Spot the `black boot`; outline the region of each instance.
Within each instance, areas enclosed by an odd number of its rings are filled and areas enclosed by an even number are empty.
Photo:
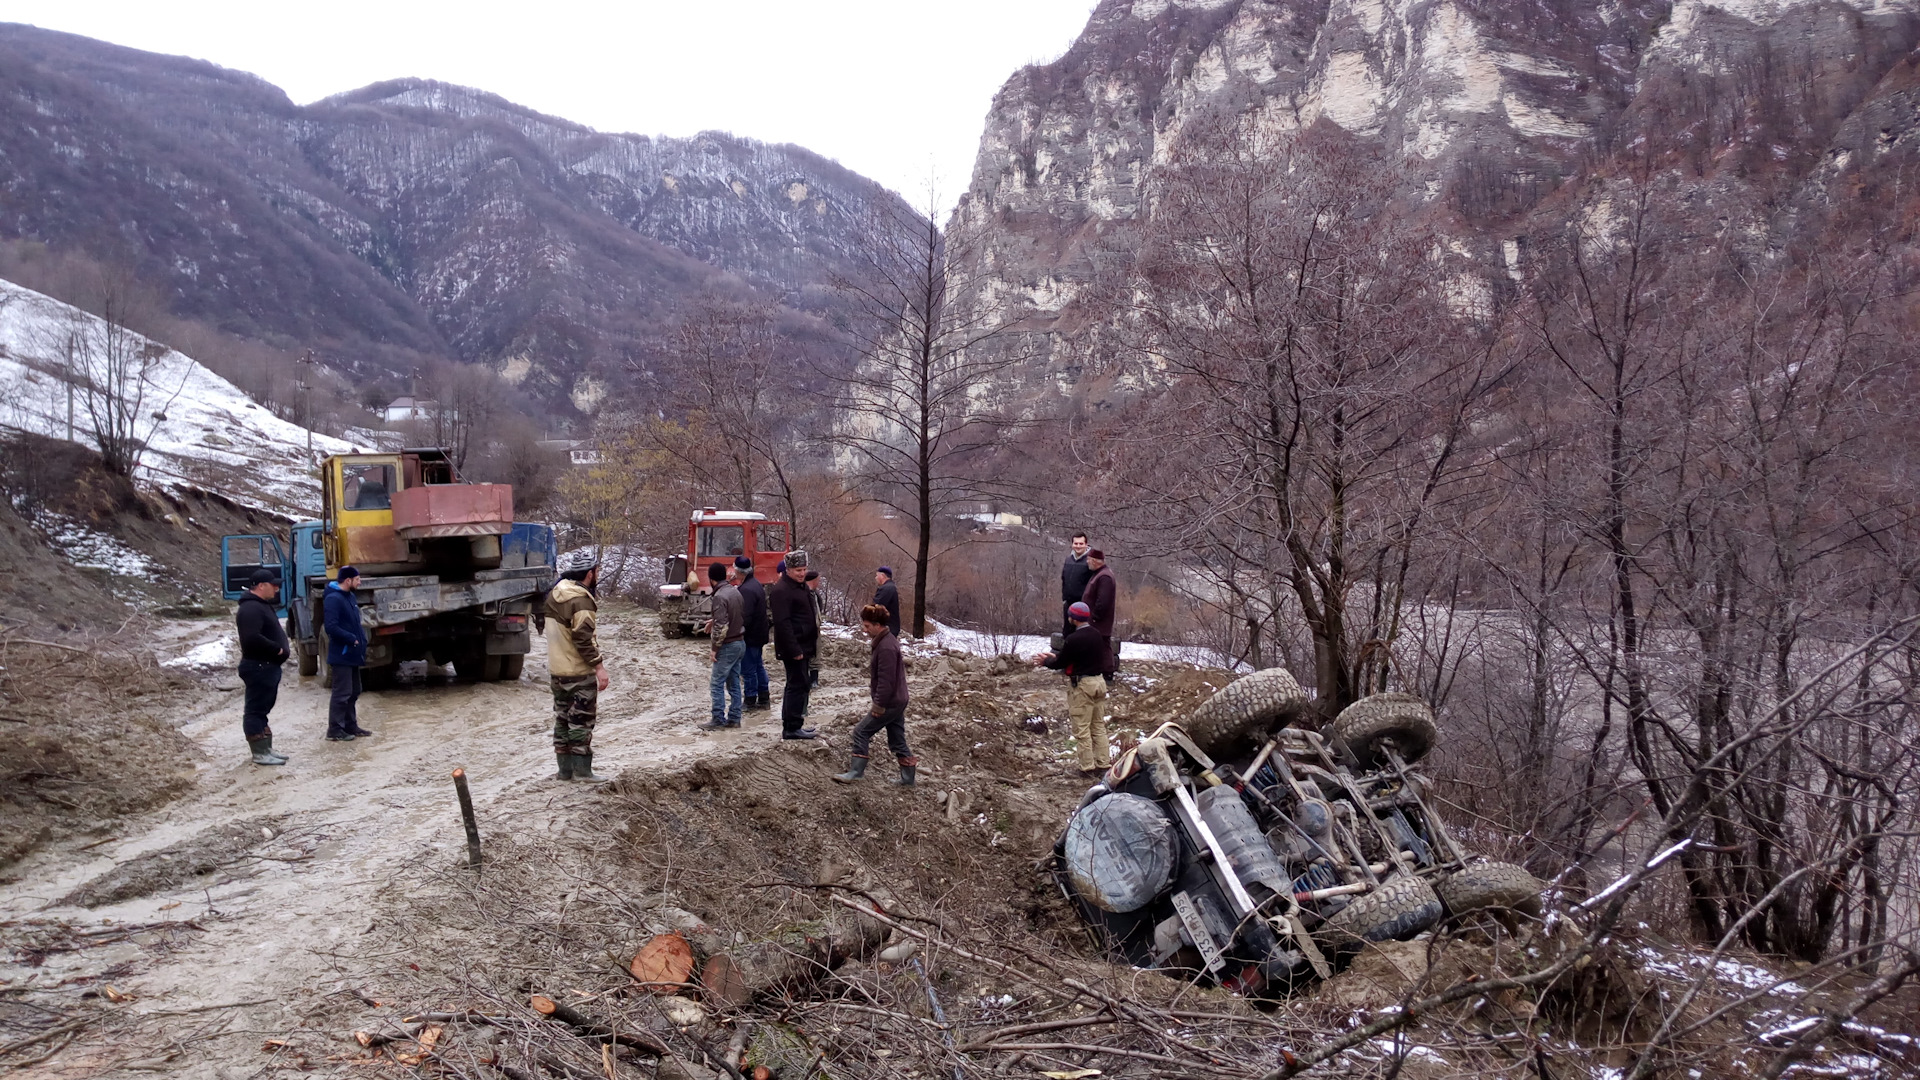
[[[258,765],[271,766],[284,765],[289,761],[286,757],[273,752],[270,735],[248,740],[248,744],[251,752],[251,763]]]
[[[853,755],[850,766],[846,772],[831,777],[834,781],[846,784],[851,784],[863,778],[869,759],[866,755]]]
[[[561,752],[556,752],[556,758],[558,769],[554,779],[562,781],[570,781],[573,777],[573,755]]]
[[[899,758],[899,775],[893,782],[896,786],[907,787],[915,787],[917,775],[917,757]]]
[[[574,779],[595,783],[606,782],[607,778],[598,776],[592,772],[591,764],[593,756],[591,750],[572,755],[572,774]]]

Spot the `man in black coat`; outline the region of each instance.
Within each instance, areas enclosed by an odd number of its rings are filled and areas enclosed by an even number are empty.
[[[900,600],[897,588],[893,581],[893,572],[890,567],[882,566],[875,573],[876,589],[871,602],[887,609],[889,632],[897,639],[901,630]]]
[[[743,600],[746,625],[742,671],[747,710],[767,709],[770,705],[770,683],[764,661],[764,649],[771,637],[767,588],[755,577],[751,559],[742,556],[735,559],[735,565],[744,573],[744,579],[738,587]]]
[[[1071,553],[1063,564],[1061,574],[1061,596],[1063,615],[1063,635],[1071,634],[1074,628],[1070,617],[1065,610],[1073,603],[1083,600],[1088,582],[1095,572],[1088,564],[1089,542],[1085,532],[1076,532],[1071,539]]]
[[[1093,572],[1089,579],[1082,599],[1090,611],[1090,625],[1104,637],[1108,651],[1107,668],[1101,673],[1109,678],[1117,672],[1119,644],[1114,639],[1117,602],[1117,581],[1111,569],[1107,567],[1103,552],[1098,549],[1088,551],[1087,561]]]
[[[280,589],[278,572],[263,567],[253,572],[248,589],[241,599],[235,619],[242,657],[237,670],[244,687],[243,732],[255,765],[286,765],[288,758],[273,751],[269,715],[276,702],[283,666],[289,655],[289,644],[274,606]]]
[[[775,650],[785,672],[781,714],[783,739],[816,739],[815,731],[802,725],[809,698],[811,661],[817,651],[819,630],[818,609],[814,593],[805,585],[808,557],[807,552],[797,549],[786,554],[784,575],[767,591]]]

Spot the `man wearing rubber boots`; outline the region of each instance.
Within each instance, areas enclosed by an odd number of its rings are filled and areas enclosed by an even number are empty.
[[[597,694],[609,687],[609,679],[597,642],[597,605],[593,591],[597,584],[598,556],[585,550],[571,553],[562,559],[561,577],[545,599],[546,636],[548,645],[550,678],[554,704],[554,749],[558,765],[557,780],[601,781],[592,771],[592,738],[597,716]]]
[[[770,611],[776,653],[785,670],[781,715],[783,740],[810,740],[817,737],[814,729],[802,726],[810,696],[812,659],[817,651],[819,631],[818,607],[815,595],[805,584],[808,556],[804,549],[787,552],[781,576],[768,591]]]
[[[1107,769],[1110,752],[1105,722],[1106,676],[1109,664],[1107,638],[1091,625],[1092,611],[1085,602],[1075,602],[1068,607],[1068,617],[1075,630],[1065,638],[1059,654],[1043,653],[1033,662],[1064,672],[1069,678],[1069,715],[1074,735],[1077,765],[1083,773],[1094,774]]]
[[[862,779],[869,760],[869,749],[873,736],[882,730],[886,730],[889,749],[896,757],[900,771],[896,784],[905,787],[915,786],[918,759],[912,753],[906,737],[904,715],[909,699],[905,665],[898,640],[891,628],[891,612],[882,604],[868,604],[861,611],[861,629],[873,642],[870,663],[870,706],[867,714],[854,729],[851,740],[852,756],[849,770],[831,778],[840,783],[852,783]]]
[[[242,657],[237,670],[244,687],[243,733],[255,765],[274,766],[287,764],[287,757],[273,750],[269,715],[276,702],[282,674],[281,668],[289,656],[288,641],[274,607],[280,588],[280,573],[264,567],[255,571],[235,615]]]

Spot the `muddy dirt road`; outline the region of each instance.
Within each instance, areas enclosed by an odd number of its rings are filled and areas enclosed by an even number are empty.
[[[12,869],[0,891],[0,920],[9,939],[0,968],[0,1002],[15,1013],[0,1032],[0,1045],[42,1027],[28,1013],[49,1009],[93,1019],[9,1056],[15,1075],[70,1077],[125,1075],[240,1078],[287,1067],[270,1046],[357,990],[349,976],[376,908],[374,896],[403,866],[464,861],[466,849],[449,772],[466,768],[484,837],[561,834],[597,787],[551,780],[550,707],[542,644],[537,638],[523,680],[512,684],[461,685],[439,674],[409,674],[396,690],[364,696],[361,721],[378,736],[343,744],[324,741],[326,694],[317,681],[288,675],[272,720],[276,745],[293,759],[283,768],[248,764],[240,731],[240,693],[230,670],[213,670],[178,719],[202,755],[191,792],[161,810],[43,848]],[[613,683],[601,700],[595,767],[606,776],[764,748],[778,739],[777,712],[749,712],[744,730],[715,737],[695,730],[707,718],[706,651],[700,642],[662,640],[641,613],[613,610],[601,630]],[[816,695],[816,719],[846,711],[861,691],[845,679]],[[223,624],[176,627],[165,647],[179,654],[228,632]],[[54,1052],[38,1065],[27,1065],[42,1050]]]

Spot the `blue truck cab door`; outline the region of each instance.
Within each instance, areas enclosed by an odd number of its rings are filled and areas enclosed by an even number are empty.
[[[249,589],[251,576],[259,569],[270,569],[280,576],[282,591],[275,610],[279,616],[285,617],[291,570],[279,539],[270,535],[238,534],[222,537],[222,574],[223,596],[229,600],[237,600]]]

